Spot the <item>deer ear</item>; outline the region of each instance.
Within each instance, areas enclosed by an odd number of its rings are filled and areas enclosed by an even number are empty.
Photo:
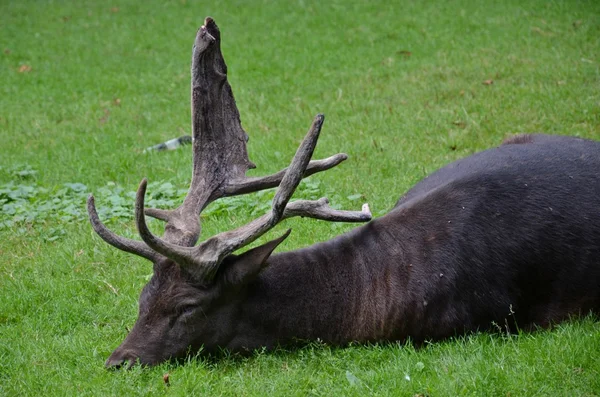
[[[290,235],[292,229],[288,229],[288,231],[280,237],[248,251],[238,256],[231,255],[226,266],[223,280],[226,284],[235,286],[247,284],[253,280],[266,265],[267,260],[278,245]]]

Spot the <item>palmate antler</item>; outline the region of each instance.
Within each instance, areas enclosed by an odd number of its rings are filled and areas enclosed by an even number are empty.
[[[193,158],[193,174],[190,188],[183,204],[174,210],[144,209],[144,199],[147,183],[146,178],[141,182],[136,195],[135,216],[137,227],[143,242],[120,237],[112,232],[100,221],[96,210],[93,195],[88,198],[88,212],[92,226],[101,238],[118,249],[139,255],[154,262],[167,258],[184,267],[201,282],[210,283],[224,258],[238,249],[250,243],[265,233],[282,220],[294,216],[302,216],[332,221],[355,222],[364,222],[372,219],[367,205],[360,211],[341,211],[330,208],[325,198],[315,201],[300,200],[289,204],[289,200],[302,178],[332,168],[347,158],[346,154],[338,154],[322,160],[310,161],[324,121],[324,115],[317,115],[307,135],[301,144],[290,166],[275,174],[263,177],[245,177],[246,171],[256,166],[248,159],[246,144],[248,137],[242,126],[231,88],[227,80],[227,69],[220,48],[220,31],[212,18],[206,18],[205,23],[197,32],[193,51],[191,72],[192,76],[191,99],[192,104]],[[219,234],[195,246],[201,231],[199,214],[209,203],[222,197],[254,192],[278,186],[271,212],[237,229]],[[165,233],[162,238],[153,235],[146,225],[145,215],[166,221]]]

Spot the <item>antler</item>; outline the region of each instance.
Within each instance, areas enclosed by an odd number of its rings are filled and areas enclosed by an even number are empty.
[[[371,216],[367,206],[360,212],[334,210],[327,206],[328,200],[287,202],[303,177],[332,168],[347,158],[346,154],[338,154],[322,160],[310,161],[324,120],[324,115],[318,115],[288,168],[270,176],[249,178],[245,176],[247,170],[256,166],[248,159],[246,144],[248,136],[241,126],[240,117],[231,88],[227,80],[227,70],[220,48],[220,32],[213,19],[207,17],[204,24],[197,33],[193,51],[191,72],[192,76],[191,99],[192,104],[193,172],[189,191],[181,206],[173,210],[144,209],[144,197],[147,185],[146,178],[141,182],[136,196],[135,215],[137,227],[143,242],[128,239],[118,236],[109,230],[100,222],[95,207],[93,195],[88,200],[88,212],[94,229],[105,241],[119,249],[136,254],[155,262],[165,256],[185,267],[201,281],[210,282],[222,260],[229,254],[253,241],[287,217],[302,216],[335,221],[362,222],[370,220]],[[273,207],[271,212],[238,229],[217,235],[194,247],[200,235],[199,213],[211,202],[222,197],[248,193],[280,185],[273,202]],[[158,238],[149,231],[145,221],[144,213],[167,222],[163,238]]]
[[[144,198],[146,187],[146,180],[142,181],[136,197],[136,222],[141,237],[150,247],[163,255],[172,259],[186,268],[200,280],[210,282],[217,270],[218,266],[225,257],[240,248],[252,242],[272,228],[283,219],[295,216],[302,216],[332,221],[355,222],[363,222],[371,220],[371,214],[367,205],[363,206],[363,211],[341,211],[330,208],[326,197],[316,201],[302,200],[287,204],[305,172],[315,147],[324,119],[324,115],[318,115],[315,119],[311,128],[299,148],[290,166],[286,171],[274,198],[271,212],[237,229],[216,235],[195,247],[183,247],[161,239],[153,235],[148,228],[143,214]]]

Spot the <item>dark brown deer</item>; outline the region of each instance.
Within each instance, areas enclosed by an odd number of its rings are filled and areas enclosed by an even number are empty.
[[[135,220],[143,242],[118,237],[99,221],[92,196],[87,206],[94,230],[109,244],[154,262],[154,274],[140,295],[138,320],[127,337],[106,362],[107,367],[157,363],[201,350],[209,353],[219,348],[242,351],[288,345],[299,340],[320,340],[333,344],[389,340],[434,340],[499,324],[512,328],[550,325],[567,317],[600,310],[600,143],[575,138],[534,135],[518,136],[497,147],[450,164],[426,178],[405,194],[390,213],[329,241],[295,251],[270,255],[291,232],[239,255],[233,253],[258,238],[286,217],[301,216],[333,221],[367,222],[371,218],[368,207],[359,212],[333,210],[326,201],[288,201],[302,178],[337,165],[347,157],[341,154],[319,161],[310,161],[324,118],[318,115],[288,168],[270,176],[250,178],[244,175],[252,165],[246,151],[247,134],[242,129],[220,48],[220,33],[213,19],[207,18],[197,34],[192,57],[192,98],[193,174],[189,193],[180,207],[171,211],[143,208],[147,180],[142,180],[136,197]],[[269,213],[241,228],[216,235],[197,245],[200,234],[199,214],[210,202],[226,196],[248,193],[279,186]],[[162,239],[153,235],[146,225],[145,214],[167,222]]]

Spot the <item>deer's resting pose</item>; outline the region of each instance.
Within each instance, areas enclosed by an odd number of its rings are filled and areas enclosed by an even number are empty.
[[[288,201],[302,178],[333,167],[347,158],[343,153],[322,160],[310,161],[324,118],[318,114],[289,167],[271,176],[250,178],[244,175],[252,165],[246,151],[247,135],[242,128],[220,48],[220,31],[210,17],[196,34],[192,63],[192,91],[193,173],[189,192],[182,205],[175,210],[144,209],[146,180],[141,181],[136,198],[135,219],[142,242],[115,235],[99,221],[92,195],[87,204],[93,229],[109,244],[154,262],[154,274],[140,295],[138,319],[128,336],[106,361],[107,367],[157,363],[203,349],[208,352],[221,348],[243,351],[315,339],[334,344],[411,338],[416,341],[442,338],[466,331],[489,328],[493,323],[524,328],[535,325],[545,326],[572,315],[600,310],[600,143],[575,138],[539,135],[520,135],[497,147],[455,162],[430,175],[405,194],[388,214],[329,241],[298,250],[270,255],[289,233],[237,256],[233,253],[259,237],[287,217],[300,216],[333,221],[366,222],[372,218],[366,205],[361,212],[341,211],[330,208],[325,198],[315,201]],[[279,186],[269,213],[236,230],[224,232],[196,245],[200,232],[199,214],[209,203],[222,197],[247,193]],[[167,222],[162,238],[153,235],[146,225],[145,214]]]

